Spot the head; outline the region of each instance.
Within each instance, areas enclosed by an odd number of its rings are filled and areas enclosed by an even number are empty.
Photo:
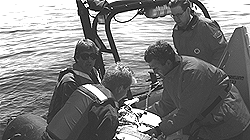
[[[189,22],[191,18],[191,14],[192,12],[191,8],[191,4],[189,0],[170,0],[169,4],[168,4],[170,8],[171,12],[171,16],[179,27],[185,27]]]
[[[120,100],[121,98],[125,96],[131,85],[131,84],[135,82],[134,74],[132,70],[127,66],[122,64],[123,63],[117,63],[113,65],[112,65],[108,68],[107,69],[105,73],[102,81],[102,85],[109,89],[113,94],[116,99],[116,100]]]
[[[89,73],[92,69],[95,64],[95,62],[97,58],[99,53],[99,49],[92,40],[88,39],[81,39],[77,42],[75,50],[74,59],[77,65],[81,68],[83,72]]]
[[[154,70],[153,71],[161,76],[163,76],[165,75],[174,68],[177,64],[176,57],[176,53],[170,44],[168,44],[168,42],[164,40],[160,40],[156,42],[148,47],[148,48],[145,52],[144,56],[144,60],[148,63],[150,68]]]

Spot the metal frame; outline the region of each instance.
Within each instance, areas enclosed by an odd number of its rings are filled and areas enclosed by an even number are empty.
[[[116,62],[120,61],[119,53],[118,53],[116,45],[113,38],[110,26],[111,24],[111,20],[116,14],[129,11],[135,10],[139,10],[145,8],[155,7],[155,6],[167,4],[170,0],[121,0],[111,3],[106,6],[101,10],[99,12],[96,16],[91,25],[89,14],[89,10],[84,4],[81,0],[76,0],[77,5],[78,9],[78,14],[80,17],[81,22],[84,35],[85,38],[88,38],[93,40],[99,46],[101,51],[99,59],[97,59],[95,68],[96,67],[103,77],[105,70],[104,64],[103,60],[102,53],[110,53],[114,56],[114,61]],[[103,42],[97,34],[98,18],[96,18],[100,15],[104,15],[106,16],[105,23],[105,30],[108,41],[111,49],[107,49]],[[190,0],[190,1],[198,6],[202,11],[205,17],[210,18],[210,16],[207,10],[202,3],[198,0]]]

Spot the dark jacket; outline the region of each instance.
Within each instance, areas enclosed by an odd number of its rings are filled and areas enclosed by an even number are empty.
[[[116,130],[118,126],[118,116],[117,114],[118,104],[115,100],[111,92],[100,84],[95,85],[91,84],[86,84],[77,88],[70,97],[62,108],[53,118],[47,127],[47,132],[51,138],[58,140],[110,140],[114,137]]]
[[[192,19],[188,25],[186,29],[182,29],[175,25],[172,36],[173,38],[174,45],[180,55],[186,55],[193,56],[199,58],[216,66],[218,66],[219,61],[227,45],[227,42],[217,22],[206,18],[201,18],[195,15],[194,15]]]
[[[91,75],[84,74],[84,76],[81,75],[76,71],[72,69],[68,68],[68,72],[65,72],[64,75],[60,75],[59,73],[59,77],[58,82],[54,90],[50,104],[48,113],[47,118],[47,120],[48,124],[55,115],[63,106],[74,91],[81,85],[85,84],[100,83],[97,78],[98,77],[98,73],[94,68],[91,72]]]
[[[162,120],[159,126],[166,136],[183,128],[193,122],[197,117],[201,120],[194,124],[192,130],[200,127],[200,131],[199,136],[206,139],[217,140],[230,138],[238,135],[246,129],[250,122],[250,114],[238,90],[230,81],[227,75],[221,70],[212,65],[194,57],[183,56],[180,64],[166,75],[163,80],[163,86],[164,88],[161,100],[150,108],[147,110],[161,116]],[[200,117],[201,113],[209,107],[219,95],[223,100],[215,107],[212,110],[204,119]]]

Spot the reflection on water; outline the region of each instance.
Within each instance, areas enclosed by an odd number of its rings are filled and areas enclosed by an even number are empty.
[[[42,115],[46,113],[50,99],[56,80],[58,71],[63,68],[71,65],[73,61],[72,57],[75,45],[77,40],[83,37],[80,21],[77,12],[75,1],[61,0],[47,0],[39,1],[26,0],[22,1],[5,1],[0,6],[0,15],[1,19],[0,26],[0,110],[0,138],[7,119],[11,116],[16,116],[24,113],[31,112],[38,115]],[[141,14],[131,22],[123,24],[112,21],[112,32],[116,42],[121,59],[125,63],[129,63],[134,70],[138,79],[138,84],[131,90],[136,91],[143,90],[143,86],[148,85],[145,82],[149,75],[147,74],[148,68],[143,59],[144,50],[154,41],[160,39],[167,39],[172,45],[171,32],[174,22],[170,17],[165,17],[157,19],[146,19]],[[231,0],[202,0],[210,13],[212,18],[218,21],[228,41],[232,33],[237,26],[247,26],[250,32],[249,21],[250,15],[248,11],[250,4],[248,0],[235,1]],[[136,12],[132,12],[117,16],[117,19],[124,21],[133,17]],[[113,62],[111,55],[105,53],[104,57],[106,66]],[[99,27],[100,36],[104,39],[107,45],[107,40],[102,32],[105,28]]]

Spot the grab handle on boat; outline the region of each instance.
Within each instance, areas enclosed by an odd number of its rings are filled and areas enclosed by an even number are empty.
[[[22,135],[18,133],[7,139],[8,140],[13,140],[15,138],[23,136]]]

